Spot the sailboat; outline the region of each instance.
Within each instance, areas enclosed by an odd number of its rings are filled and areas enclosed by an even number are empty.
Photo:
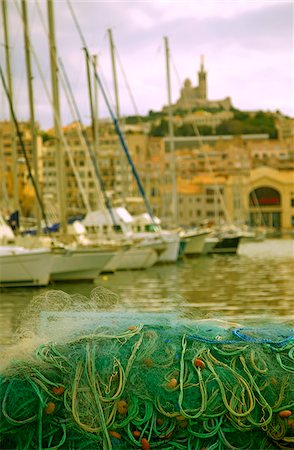
[[[13,232],[10,226],[7,224],[2,215],[0,211],[0,244],[1,246],[6,245],[10,245],[15,243],[15,237]]]
[[[128,246],[127,250],[120,257],[118,261],[116,257],[104,267],[103,271],[108,272],[113,271],[113,264],[115,264],[117,270],[128,270],[145,269],[153,266],[158,260],[161,252],[166,248],[162,242],[154,242],[135,235],[132,230],[131,226],[133,219],[126,209],[122,207],[112,208],[112,213],[115,219],[116,225],[116,232],[113,231],[113,225],[109,215],[106,215],[104,211],[99,210],[88,213],[82,222],[85,228],[88,237],[92,243],[97,239],[103,239],[107,235],[116,241]]]
[[[179,233],[181,238],[185,244],[184,251],[184,255],[189,256],[199,255],[206,254],[205,245],[206,239],[211,232],[211,231],[207,229],[199,230],[196,228],[189,230],[183,230]]]
[[[239,229],[238,229],[228,220],[227,224],[219,225],[212,230],[205,230],[203,235],[202,229],[195,229],[190,232],[182,231],[182,238],[186,237],[187,241],[186,252],[189,254],[193,254],[193,246],[192,239],[202,239],[202,243],[201,254],[218,253],[236,253],[239,245],[242,234]],[[225,207],[220,189],[216,185],[215,191],[223,205],[226,213]],[[170,128],[172,128],[172,109],[169,95],[169,116]],[[199,131],[195,123],[192,124],[195,134],[200,137]],[[168,61],[168,49],[167,38],[165,38],[167,59]],[[170,132],[170,141],[173,142],[173,134]],[[209,167],[211,171],[211,166],[208,159]],[[170,84],[168,75],[168,88]],[[201,61],[203,67],[203,58],[202,56]],[[195,248],[199,250],[199,248],[196,244]],[[193,237],[193,231],[196,233]],[[205,153],[205,157],[208,158],[208,157]],[[191,109],[190,107],[186,109]]]
[[[133,240],[130,235],[126,236],[119,232],[118,216],[112,207],[105,188],[104,183],[99,170],[95,155],[87,138],[86,132],[84,132],[87,146],[94,167],[95,173],[102,196],[102,201],[100,201],[99,209],[95,211],[88,211],[85,219],[82,224],[85,228],[82,240],[84,245],[91,246],[103,242],[113,242],[121,248],[125,247],[124,252],[121,252],[105,266],[104,271],[139,269],[144,269],[152,266],[157,260],[157,249],[151,245],[141,245],[140,240]],[[94,108],[91,81],[90,61],[86,51],[86,58],[88,85],[92,125],[93,143],[95,150],[98,145],[98,135],[96,127],[97,123],[97,108],[96,89],[95,92],[95,104],[96,108]],[[94,76],[96,72],[96,67],[95,62],[91,61],[91,66],[93,62]],[[121,152],[121,159],[125,156]],[[82,123],[78,113],[79,122]]]
[[[62,281],[87,279],[94,279],[98,276],[105,264],[111,260],[117,253],[116,248],[104,247],[99,247],[87,248],[73,244],[69,245],[62,243],[62,235],[59,236],[59,242],[55,242],[48,238],[40,235],[41,236],[27,238],[17,237],[17,241],[23,243],[28,247],[33,248],[37,246],[41,243],[48,246],[52,255],[53,261],[50,278],[54,281]],[[49,37],[50,49],[51,75],[53,99],[53,108],[55,133],[57,137],[56,142],[56,156],[57,162],[58,184],[60,223],[60,227],[64,236],[68,239],[67,232],[67,224],[65,215],[66,205],[64,191],[63,167],[64,163],[64,159],[62,143],[62,137],[60,117],[59,96],[57,73],[56,51],[52,0],[48,0],[47,4],[48,8]],[[28,34],[28,28],[26,23],[25,2],[22,2],[23,6],[23,17],[25,33],[25,37],[27,48],[30,49],[31,45]],[[32,93],[32,89],[29,89],[30,101],[30,105],[33,105]],[[28,74],[28,79],[32,79],[31,74]],[[32,126],[32,134],[35,133]]]
[[[169,135],[170,151],[172,158],[172,198],[171,200],[173,221],[174,225],[177,223],[177,174],[176,154],[174,142],[174,136],[172,116],[171,93],[169,54],[168,38],[164,36],[166,61],[167,82],[168,104],[168,115]],[[205,237],[211,232],[207,230],[200,230],[196,228],[189,230],[180,230],[179,236],[183,245],[183,254],[189,256],[198,255],[203,254],[205,242]]]
[[[50,250],[43,248],[31,250],[15,245],[15,237],[13,232],[0,213],[0,286],[43,286],[48,284],[49,280],[52,262],[52,256]],[[1,65],[0,68],[0,73],[2,84],[10,106],[11,125],[13,138],[13,164],[16,169],[16,129],[20,135],[15,118],[12,102],[12,85],[11,70],[9,48],[9,38],[7,22],[7,18],[6,1],[4,0],[2,4],[3,21],[5,40],[7,75],[8,83],[6,83]],[[15,170],[13,174],[14,182],[14,201],[17,208],[18,205],[18,194],[17,175]]]
[[[28,249],[15,245],[15,237],[13,231],[7,224],[0,212],[0,287],[23,286],[44,286],[48,285],[50,278],[52,263],[53,261],[51,251],[45,248]]]
[[[117,241],[126,242],[131,246],[125,253],[117,266],[117,270],[130,269],[140,269],[150,267],[162,258],[167,248],[170,244],[170,240],[164,239],[161,234],[151,236],[148,234],[144,235],[139,235],[131,226],[134,220],[124,205],[124,198],[122,198],[122,206],[118,208],[113,208],[108,204],[108,211],[102,209],[88,213],[83,221],[88,233],[95,232],[100,238],[106,235],[110,236]],[[112,112],[105,94],[101,86],[100,86],[113,120],[124,150],[138,185],[141,194],[148,208],[149,205],[139,178],[127,149],[125,142],[118,124],[120,114],[119,113],[118,92],[117,88],[114,49],[111,30],[108,30],[110,39],[114,84],[116,103],[116,118]],[[122,157],[120,159],[122,174],[126,177],[125,160],[125,155],[121,152]],[[177,259],[177,252],[172,261]],[[110,268],[109,264],[105,269],[106,270]],[[93,123],[96,118],[92,116]],[[91,104],[91,112],[94,110]],[[97,78],[96,69],[94,73]],[[177,246],[179,240],[177,236]],[[92,96],[89,95],[90,101]]]
[[[48,285],[50,278],[51,270],[53,262],[53,256],[50,250],[44,248],[30,249],[13,245],[7,246],[0,246],[0,287],[7,287],[38,286],[44,286]]]

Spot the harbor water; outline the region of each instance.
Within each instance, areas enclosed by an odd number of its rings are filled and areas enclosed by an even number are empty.
[[[213,255],[180,260],[176,264],[156,265],[148,270],[134,271],[122,271],[111,274],[101,274],[94,283],[57,283],[45,288],[26,288],[4,289],[0,291],[1,308],[0,313],[0,347],[13,344],[13,335],[19,324],[21,315],[34,297],[48,290],[61,290],[71,295],[77,293],[86,296],[97,286],[102,286],[119,295],[119,307],[128,310],[163,312],[181,312],[199,318],[211,317],[226,320],[258,322],[262,319],[270,321],[280,321],[284,323],[293,323],[294,299],[294,239],[268,239],[262,242],[242,242],[236,255]]]

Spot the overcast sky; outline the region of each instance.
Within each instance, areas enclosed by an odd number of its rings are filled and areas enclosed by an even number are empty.
[[[200,55],[204,55],[208,82],[208,98],[212,100],[230,96],[235,107],[244,110],[278,110],[293,117],[293,70],[293,1],[273,0],[195,1],[126,1],[70,0],[76,14],[90,53],[98,55],[100,74],[112,106],[114,102],[112,70],[107,29],[112,29],[116,52],[117,73],[121,114],[135,114],[137,110],[141,114],[146,114],[150,110],[160,110],[167,102],[167,91],[164,43],[163,37],[168,36],[171,58],[171,78],[173,103],[178,99],[181,86],[186,78],[190,78],[194,86],[198,84],[197,73],[200,63]],[[74,23],[66,0],[55,0],[54,4],[57,50],[65,68],[84,123],[89,123],[90,117],[83,47]],[[18,12],[19,0],[7,0],[15,104],[18,120],[25,120],[29,118],[22,23]],[[28,4],[31,40],[38,62],[42,69],[47,87],[51,93],[49,54],[47,36],[47,12],[45,0],[30,0]],[[53,122],[51,108],[35,61],[33,59],[34,88],[36,117],[43,128],[50,128]],[[0,84],[0,120],[8,119],[7,104],[3,89]],[[62,120],[64,125],[72,121],[65,97],[61,93]],[[5,63],[3,27],[1,11],[0,42],[0,57],[1,67],[5,71]],[[99,94],[99,113],[101,117],[109,117],[104,101]]]

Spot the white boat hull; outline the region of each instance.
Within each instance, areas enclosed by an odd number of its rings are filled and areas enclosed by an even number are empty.
[[[114,251],[99,251],[96,249],[90,249],[84,248],[82,249],[59,250],[53,255],[53,260],[51,278],[54,281],[86,280],[92,280],[96,279],[109,261],[110,263],[117,253]]]
[[[158,254],[158,263],[172,263],[177,261],[179,254],[180,242],[180,238],[177,232],[173,232],[164,230],[161,230],[157,232],[153,232],[137,233],[134,235],[138,238],[144,238],[146,245],[154,245]]]
[[[216,244],[220,241],[219,240],[217,237],[206,237],[205,240],[204,247],[202,253],[204,255],[208,255],[206,254],[211,253]]]
[[[164,241],[167,246],[166,250],[162,252],[158,259],[158,262],[163,263],[172,263],[177,261],[179,253],[180,241],[179,237],[169,241]]]
[[[151,247],[144,247],[134,246],[127,250],[121,255],[119,255],[107,264],[106,265],[103,270],[105,272],[111,272],[115,270],[129,270],[144,269],[148,268],[152,266],[157,262],[158,258],[157,252]]]
[[[203,252],[205,244],[205,240],[207,236],[208,233],[197,233],[195,234],[191,234],[183,235],[182,238],[186,242],[186,246],[184,250],[184,255],[198,255],[203,254]]]
[[[53,257],[50,250],[44,249],[38,249],[30,250],[19,247],[12,247],[0,247],[0,285],[5,287],[40,286],[44,286],[48,285],[50,277],[50,273],[53,260]]]

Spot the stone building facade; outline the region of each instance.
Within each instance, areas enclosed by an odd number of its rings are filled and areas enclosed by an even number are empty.
[[[193,87],[191,80],[187,78],[184,82],[184,84],[180,91],[180,96],[176,103],[172,106],[173,110],[191,110],[194,108],[212,108],[228,110],[232,107],[231,99],[228,97],[218,100],[209,100],[207,92],[208,91],[207,74],[204,68],[204,58],[205,57],[201,56],[201,60],[200,69],[198,72],[198,85]],[[163,110],[164,111],[168,109],[168,107],[164,107]]]

